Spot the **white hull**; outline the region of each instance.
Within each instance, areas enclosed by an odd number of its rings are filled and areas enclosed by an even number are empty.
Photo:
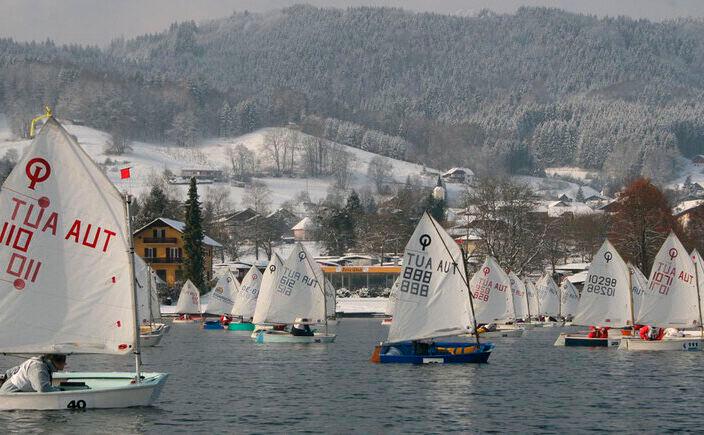
[[[639,338],[628,338],[624,337],[619,345],[619,349],[633,351],[701,351],[703,344],[701,338],[681,337],[666,337],[661,340],[643,340]]]
[[[200,323],[202,319],[198,318],[200,319],[189,319],[185,320],[181,319],[174,319],[172,323],[175,324],[187,324]]]
[[[164,385],[168,375],[159,373],[143,373],[144,380],[139,384],[130,384],[134,377],[134,373],[80,373],[61,372],[54,374],[54,382],[68,381],[75,382],[83,382],[91,389],[80,389],[65,391],[42,393],[9,393],[0,395],[0,410],[54,410],[77,409],[122,408],[141,406],[151,406],[158,397]]]
[[[515,324],[497,324],[497,330],[509,330],[522,329],[524,330],[533,329],[537,326],[531,323],[517,323]]]
[[[256,331],[250,336],[258,343],[287,343],[306,344],[329,343],[334,342],[336,335],[315,332],[313,336],[296,336],[284,331],[264,330],[266,331]]]
[[[151,328],[151,332],[145,333],[140,334],[140,343],[142,347],[153,347],[158,345],[162,339],[166,331],[164,324],[154,324]]]

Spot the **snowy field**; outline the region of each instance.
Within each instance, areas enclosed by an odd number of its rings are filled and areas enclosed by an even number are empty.
[[[131,150],[120,156],[106,155],[104,151],[109,137],[107,133],[85,126],[65,125],[66,129],[77,138],[79,142],[96,162],[102,164],[108,159],[119,162],[110,166],[107,175],[120,190],[139,195],[147,191],[153,180],[160,178],[166,168],[178,176],[182,169],[223,169],[227,171],[230,167],[228,151],[241,144],[256,154],[260,161],[260,167],[266,169],[273,165],[264,152],[267,134],[277,128],[265,128],[239,137],[206,139],[193,148],[184,148],[160,144],[133,142]],[[265,183],[272,192],[271,202],[272,208],[278,208],[283,202],[294,199],[300,192],[307,192],[313,202],[325,197],[330,187],[334,185],[333,177],[311,178],[262,177],[256,179]],[[352,156],[349,187],[358,191],[366,188],[374,192],[373,181],[367,175],[368,164],[376,154],[339,144],[334,144],[348,152]],[[440,171],[403,161],[387,158],[392,168],[390,175],[394,183],[404,183],[408,176],[425,186],[433,186]],[[574,198],[579,188],[577,184],[557,179],[520,176],[514,178],[530,185],[540,194],[552,199],[564,193]],[[9,149],[15,149],[21,154],[29,144],[30,140],[17,140],[13,138],[2,116],[0,116],[0,157]],[[229,197],[236,208],[241,208],[245,192],[244,188],[232,186],[227,182],[199,186],[200,195],[207,200],[209,190],[223,188],[229,190]],[[446,184],[449,205],[457,208],[466,186],[459,184]],[[131,179],[120,180],[119,168],[131,167]],[[185,197],[187,185],[172,185],[173,193]],[[582,192],[587,196],[598,193],[585,185]],[[304,140],[307,135],[296,132],[297,140]],[[699,172],[704,183],[704,175]]]

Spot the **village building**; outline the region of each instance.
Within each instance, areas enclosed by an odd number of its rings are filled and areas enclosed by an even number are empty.
[[[678,204],[672,210],[674,216],[683,228],[687,228],[693,218],[697,217],[697,215],[701,216],[704,212],[704,199],[692,200],[684,201]]]
[[[467,168],[456,167],[447,171],[441,175],[442,180],[447,183],[468,183],[472,181],[474,174],[472,170]]]
[[[160,279],[166,282],[169,287],[173,287],[175,283],[183,281],[185,252],[184,247],[183,234],[186,224],[182,222],[165,218],[158,218],[134,232],[135,252],[143,258],[146,263],[150,265]],[[206,235],[203,240],[204,266],[206,280],[211,280],[213,276],[213,263],[214,249],[223,248],[221,244]]]
[[[315,223],[313,221],[310,217],[306,217],[301,220],[294,226],[290,229],[293,231],[293,236],[295,240],[300,241],[313,240],[316,227]]]
[[[691,158],[692,163],[697,167],[704,167],[704,155],[700,155],[697,155]]]

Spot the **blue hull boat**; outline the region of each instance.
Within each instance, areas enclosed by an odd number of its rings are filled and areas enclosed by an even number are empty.
[[[223,330],[224,328],[222,324],[221,324],[219,320],[208,320],[210,321],[205,321],[203,324],[203,328],[209,330]]]
[[[462,342],[435,342],[428,344],[418,344],[411,341],[391,344],[383,344],[376,346],[371,361],[377,363],[403,363],[407,364],[452,363],[486,363],[494,347],[493,343],[479,343],[481,344]]]

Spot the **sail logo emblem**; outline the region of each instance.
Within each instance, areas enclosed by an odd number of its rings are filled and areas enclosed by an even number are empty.
[[[431,238],[428,234],[424,234],[420,236],[419,241],[420,245],[422,246],[422,250],[425,251],[427,246],[428,247],[431,243],[432,239]]]
[[[613,257],[613,255],[610,251],[606,251],[604,254],[604,258],[608,264],[612,259]]]
[[[224,292],[223,288],[218,286],[219,287],[216,287],[215,291],[217,292],[215,293],[223,294]]]
[[[40,157],[36,157],[28,161],[25,168],[25,172],[30,181],[29,189],[35,190],[36,184],[43,182],[47,180],[51,173],[51,168],[48,162],[44,159]]]
[[[232,282],[232,278],[229,276],[227,277],[226,278],[226,282],[228,283]]]
[[[306,253],[304,251],[300,251],[302,252],[299,252],[298,257],[299,257],[299,261],[301,261],[305,259],[306,257]]]
[[[668,252],[671,261],[678,256],[678,252],[676,248],[671,248]]]
[[[483,273],[485,276],[489,274],[491,270],[489,267],[484,267],[483,269]]]
[[[257,274],[253,274],[252,276],[252,280],[256,280],[258,279],[258,275]]]
[[[276,267],[275,265],[271,265],[270,264],[269,269],[272,273],[276,271]]]

